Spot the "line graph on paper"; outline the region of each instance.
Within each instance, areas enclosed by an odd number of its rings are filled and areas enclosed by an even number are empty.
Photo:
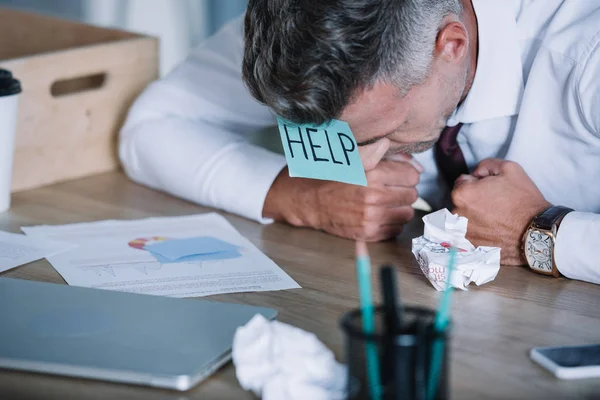
[[[146,261],[121,263],[117,263],[90,265],[77,266],[80,270],[88,272],[100,277],[107,277],[118,278],[120,271],[129,271],[133,270],[141,276],[150,276],[164,268],[174,268],[178,265],[184,265],[188,267],[192,266],[199,269],[209,265],[212,266],[218,266],[226,262],[223,260],[211,260],[201,262],[199,261],[181,264],[176,263],[170,264],[161,264],[155,261]]]
[[[118,274],[118,271],[129,270],[133,269],[142,275],[148,276],[162,268],[162,264],[155,262],[142,262],[138,263],[114,264],[80,266],[79,268],[84,271],[94,274],[99,277],[108,276],[116,278]]]
[[[129,261],[122,263],[105,263],[99,264],[79,265],[77,268],[88,273],[93,274],[99,277],[109,277],[116,278],[125,273],[129,274],[130,271],[134,271],[142,277],[145,276],[152,276],[163,268],[173,268],[173,264],[164,265],[154,261]],[[188,266],[192,265],[198,268],[202,268],[202,263],[200,262],[185,264]]]
[[[124,277],[133,278],[132,273],[133,270],[138,278],[148,277],[155,275],[164,268],[170,269],[175,268],[179,265],[185,265],[187,269],[191,266],[195,268],[201,268],[205,266],[217,267],[231,260],[209,260],[180,263],[174,263],[162,264],[155,259],[151,254],[142,248],[148,242],[158,242],[166,239],[162,237],[145,238],[132,240],[128,243],[129,247],[136,249],[136,254],[122,254],[109,256],[95,257],[88,257],[70,260],[70,264],[80,270],[98,277],[113,279],[118,279]],[[247,248],[240,248],[240,252],[245,255]],[[141,250],[138,254],[137,250]]]

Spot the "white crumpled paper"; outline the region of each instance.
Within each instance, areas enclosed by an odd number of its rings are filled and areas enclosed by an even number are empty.
[[[423,220],[425,224],[423,236],[413,239],[412,244],[412,250],[424,274],[438,291],[445,291],[445,283],[447,279],[450,247],[456,247],[457,251],[454,269],[449,283],[456,288],[467,291],[467,286],[472,282],[481,285],[491,281],[495,278],[500,268],[500,248],[482,246],[475,248],[466,238],[468,220],[464,217],[451,214],[446,208],[425,216]]]
[[[269,321],[257,313],[245,326],[238,328],[234,337],[232,355],[238,380],[244,389],[251,390],[258,396],[265,400],[316,400],[345,399],[347,372],[345,365],[336,362],[333,353],[312,334],[295,327],[276,321]]]

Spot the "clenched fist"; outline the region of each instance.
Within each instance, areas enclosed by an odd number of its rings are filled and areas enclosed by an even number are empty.
[[[389,141],[384,139],[373,145],[360,149],[361,159],[366,171],[368,186],[364,187],[335,182],[295,178],[290,178],[286,168],[281,172],[268,193],[263,212],[263,216],[290,223],[295,226],[309,227],[322,230],[341,237],[369,241],[378,241],[393,237],[401,232],[404,225],[413,218],[414,212],[411,206],[419,197],[416,188],[422,168],[411,156],[400,154],[385,156],[389,147]]]
[[[534,217],[551,206],[520,165],[513,162],[497,159],[488,159],[481,162],[471,175],[463,175],[457,181],[452,193],[452,197],[455,208],[452,212],[468,218],[467,238],[476,246],[484,245],[502,248],[502,264],[507,265],[521,265],[526,263],[521,250],[521,239],[527,227]]]

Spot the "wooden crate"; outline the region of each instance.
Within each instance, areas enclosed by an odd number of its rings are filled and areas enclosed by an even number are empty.
[[[118,131],[123,122],[130,104],[147,85],[158,77],[158,40],[152,37],[111,29],[106,29],[25,12],[0,8],[0,68],[10,69],[16,78],[20,80],[23,88],[19,104],[12,187],[13,192],[42,186],[58,182],[113,170],[118,167],[117,146]]]

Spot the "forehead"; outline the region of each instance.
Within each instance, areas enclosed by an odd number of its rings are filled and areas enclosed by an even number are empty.
[[[394,85],[378,82],[371,88],[365,90],[356,97],[344,110],[340,119],[349,124],[358,142],[389,133],[406,123],[412,113],[410,103],[412,89],[403,97],[398,89]]]

